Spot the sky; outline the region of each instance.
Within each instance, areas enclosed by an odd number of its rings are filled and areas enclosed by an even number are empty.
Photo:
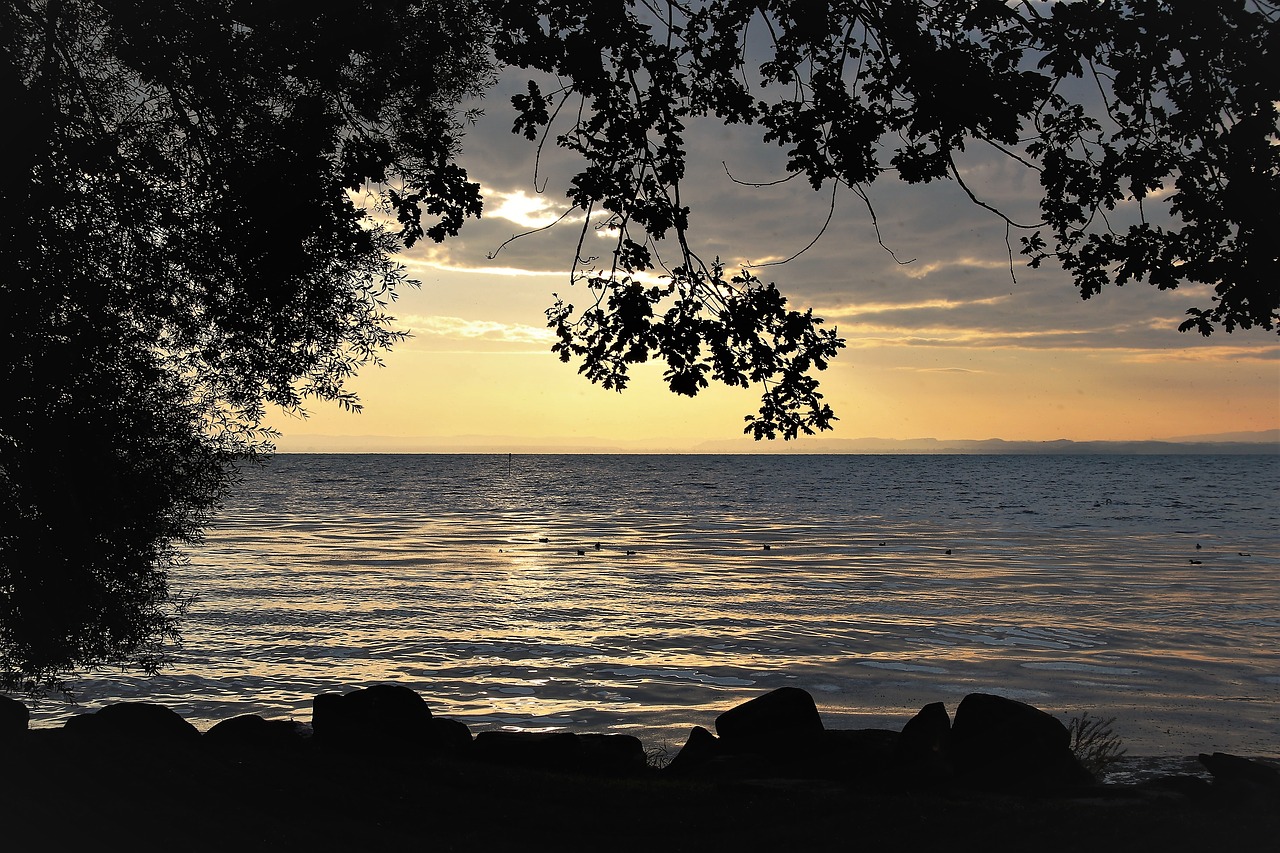
[[[906,187],[887,176],[870,187],[883,248],[864,202],[848,191],[837,196],[832,220],[814,246],[786,264],[754,267],[759,278],[776,283],[794,309],[811,308],[846,339],[847,347],[818,378],[839,419],[829,437],[1049,440],[1139,440],[1280,428],[1280,336],[1260,330],[1203,336],[1176,331],[1189,306],[1209,304],[1204,294],[1131,284],[1082,301],[1065,272],[1049,264],[1029,270],[1014,250],[1012,271],[1003,222],[971,204],[954,182]],[[564,192],[577,161],[548,145],[535,168],[535,145],[511,133],[510,94],[524,87],[518,74],[507,73],[479,104],[486,112],[466,134],[461,162],[484,189],[485,213],[444,244],[420,243],[400,258],[421,289],[403,289],[391,312],[412,336],[350,383],[364,405],[359,415],[314,402],[305,420],[274,413],[269,422],[282,433],[279,449],[377,449],[373,437],[396,438],[397,448],[427,451],[470,445],[693,450],[702,442],[741,438],[745,417],[758,409],[760,389],[711,388],[691,400],[667,392],[658,366],[642,366],[622,394],[594,386],[549,351],[553,340],[543,316],[557,294],[578,303],[585,297],[568,279],[580,226],[570,221],[506,244],[512,236],[551,222],[568,208]],[[759,141],[759,131],[707,122],[689,128],[689,173],[682,191],[691,206],[694,247],[703,258],[720,257],[729,268],[789,258],[823,230],[831,203],[831,192],[815,193],[803,178],[767,188],[740,185],[786,177],[782,151]],[[970,187],[1017,218],[1035,219],[1037,183],[1023,168],[992,152],[970,151],[961,166]]]

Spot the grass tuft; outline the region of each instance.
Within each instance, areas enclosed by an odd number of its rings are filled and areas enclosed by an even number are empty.
[[[1086,712],[1072,718],[1068,726],[1071,750],[1083,766],[1099,781],[1103,781],[1110,767],[1126,754],[1127,750],[1123,747],[1121,739],[1113,730],[1115,718],[1092,717]]]
[[[670,764],[675,756],[668,742],[665,741],[648,747],[645,752],[648,766],[653,769],[663,769]]]

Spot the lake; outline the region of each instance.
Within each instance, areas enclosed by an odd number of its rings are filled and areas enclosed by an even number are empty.
[[[1082,712],[1112,718],[1131,754],[1280,753],[1280,456],[282,455],[249,469],[174,587],[196,596],[174,664],[157,677],[103,671],[74,682],[79,708],[51,698],[37,704],[32,725],[54,725],[69,714],[126,699],[162,702],[202,727],[243,712],[308,721],[314,694],[394,680],[420,691],[435,712],[483,728],[628,732],[677,747],[693,724],[711,727],[716,713],[769,689],[791,684],[811,691],[829,727],[899,727],[924,704],[943,700],[951,713],[967,692],[992,692],[1029,702],[1066,720]]]

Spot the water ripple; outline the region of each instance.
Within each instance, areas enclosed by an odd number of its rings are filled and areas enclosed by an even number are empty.
[[[1276,457],[515,457],[462,456],[284,456],[245,472],[246,479],[176,585],[197,595],[175,665],[158,679],[97,672],[72,685],[86,706],[132,697],[172,703],[202,726],[247,711],[306,719],[313,694],[392,679],[420,690],[437,711],[482,727],[620,729],[678,742],[689,724],[709,725],[716,712],[763,690],[790,684],[814,690],[830,725],[898,725],[926,703],[984,690],[1032,701],[1063,715],[1084,711],[1117,718],[1133,755],[1150,750],[1280,753],[1280,632],[1278,468]],[[49,700],[35,710],[36,724],[51,725],[77,709]]]

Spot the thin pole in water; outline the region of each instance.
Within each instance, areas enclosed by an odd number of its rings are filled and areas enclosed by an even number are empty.
[[[509,452],[508,457],[508,475],[510,476],[512,469],[512,456],[513,454]]]

